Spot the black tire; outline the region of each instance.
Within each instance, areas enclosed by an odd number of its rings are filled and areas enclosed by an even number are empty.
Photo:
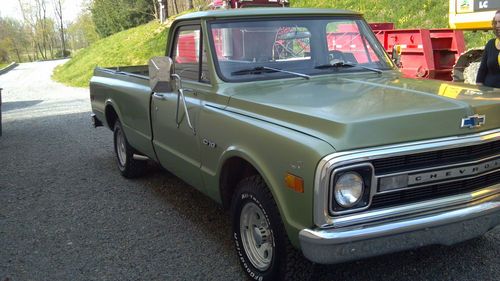
[[[242,180],[238,185],[232,200],[231,205],[232,236],[240,263],[250,279],[263,281],[276,280],[309,280],[313,271],[313,264],[304,258],[302,254],[293,247],[288,238],[276,204],[268,188],[263,180],[260,176],[252,176]],[[266,264],[267,268],[258,268],[258,263],[255,262],[255,254],[252,259],[251,242],[248,244],[249,237],[253,237],[255,242],[257,239],[261,245],[257,247],[272,247],[271,253],[271,258],[261,255],[261,257],[269,258],[270,261],[262,263]],[[259,214],[259,211],[255,208],[258,207],[265,220],[261,219],[264,224],[267,224],[264,232],[254,225],[255,232],[246,227],[246,222],[251,215],[246,215],[249,208]],[[248,232],[256,233],[252,235]],[[243,243],[244,239],[248,243]]]
[[[137,151],[130,146],[127,140],[120,121],[116,120],[114,128],[114,148],[118,166],[121,175],[127,178],[135,178],[144,175],[146,171],[147,162],[143,160],[137,160],[133,159],[133,154]]]

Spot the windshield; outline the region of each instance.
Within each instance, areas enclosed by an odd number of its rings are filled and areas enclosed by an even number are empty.
[[[307,76],[341,72],[357,72],[375,70],[387,70],[394,66],[365,22],[359,18],[343,18],[339,16],[326,18],[292,18],[243,20],[235,21],[214,21],[209,24],[214,61],[216,62],[217,70],[222,79],[226,81],[248,81],[283,78],[303,75]]]

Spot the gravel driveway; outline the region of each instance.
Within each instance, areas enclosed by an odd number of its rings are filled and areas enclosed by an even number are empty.
[[[0,139],[0,281],[35,280],[246,280],[237,262],[230,238],[229,217],[217,204],[170,174],[154,166],[146,177],[136,180],[126,180],[120,176],[115,166],[111,131],[104,128],[93,129],[90,125],[90,108],[87,89],[65,87],[50,80],[52,69],[63,61],[45,62],[22,64],[10,72],[0,76],[0,87],[4,88],[3,95],[3,135]],[[483,237],[451,247],[434,246],[335,266],[317,266],[315,280],[500,280],[500,227]]]

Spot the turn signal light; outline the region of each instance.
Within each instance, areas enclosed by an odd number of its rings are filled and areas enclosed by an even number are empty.
[[[285,182],[287,187],[299,193],[304,193],[304,182],[302,178],[289,173],[287,173],[285,177]]]

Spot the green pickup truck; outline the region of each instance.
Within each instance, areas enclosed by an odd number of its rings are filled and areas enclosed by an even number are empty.
[[[314,263],[331,264],[434,244],[449,245],[479,236],[500,224],[500,89],[437,81],[402,78],[360,14],[341,10],[265,8],[197,12],[179,17],[171,26],[165,56],[152,58],[147,66],[96,68],[90,84],[90,96],[95,127],[104,125],[114,131],[114,145],[119,170],[125,178],[143,175],[149,161],[155,161],[178,177],[223,205],[231,213],[232,235],[238,259],[250,278],[257,280],[304,280]]]

